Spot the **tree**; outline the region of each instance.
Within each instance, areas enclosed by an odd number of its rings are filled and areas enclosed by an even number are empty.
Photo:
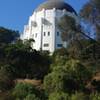
[[[11,67],[8,65],[3,65],[5,66],[0,66],[0,89],[1,93],[3,91],[10,90],[8,89],[12,88],[13,84],[13,77],[11,72],[9,68]]]
[[[86,47],[87,48],[83,50],[83,55],[85,52],[89,57],[88,56],[88,60],[90,56],[90,58],[93,58],[88,61],[92,61],[89,63],[93,63],[91,65],[92,67],[94,61],[94,66],[97,67],[100,65],[100,61],[99,63],[100,57],[100,53],[99,55],[100,47],[100,1],[98,0],[88,0],[90,1],[86,3],[83,7],[80,12],[80,16],[85,20],[83,21],[90,23],[92,27],[93,25],[95,27],[94,31],[95,29],[96,38],[97,42],[93,42],[93,40],[91,45],[90,43],[90,45]],[[86,53],[87,51],[89,53]],[[91,56],[92,54],[92,57]]]
[[[4,65],[6,64],[11,65],[11,70],[13,74],[14,77],[17,78],[35,78],[42,79],[44,76],[45,75],[48,73],[49,69],[49,67],[51,63],[50,57],[45,55],[42,53],[31,48],[31,46],[29,42],[27,41],[29,43],[24,42],[24,43],[20,40],[16,41],[15,43],[6,45],[3,49],[3,57],[1,57],[1,60],[0,65]]]
[[[31,94],[27,95],[29,96],[25,96],[27,97],[23,100],[42,100],[39,98],[35,96],[37,95]]]
[[[100,43],[96,40],[92,38],[85,32],[84,31],[82,26],[81,28],[81,24],[76,22],[76,21],[73,17],[66,15],[64,16],[63,16],[59,22],[59,27],[62,33],[61,32],[62,40],[67,42],[67,50],[69,54],[70,57],[72,58],[81,59],[88,55],[88,59],[92,62],[94,62],[96,64],[99,59],[100,56],[98,51],[100,50]],[[92,51],[90,52],[86,53],[88,52],[86,51]],[[83,55],[84,54],[86,55]]]
[[[79,57],[79,54],[83,48],[83,43],[81,42],[84,38],[85,39],[79,31],[80,31],[79,24],[80,23],[76,23],[76,21],[73,17],[66,15],[64,15],[59,22],[58,25],[61,31],[61,34],[62,40],[67,42],[67,49],[69,53],[71,56],[71,57],[75,57],[75,59],[78,55]]]
[[[4,50],[6,46],[10,43],[14,43],[19,37],[19,32],[17,31],[12,30],[1,27],[0,28],[0,63],[1,65],[3,61],[4,63],[5,54]]]
[[[59,22],[58,25],[62,33],[61,36],[63,41],[68,41],[72,39],[75,35],[75,32],[76,28],[75,30],[76,26],[76,22],[74,18],[67,15],[64,15]]]
[[[95,26],[96,30],[96,36],[97,40],[100,40],[100,1],[98,0],[89,0],[89,2],[83,6],[82,10],[80,11],[80,15],[86,20],[90,22],[91,24]]]
[[[27,39],[23,41],[24,44],[27,49],[32,49],[32,46],[35,41],[36,40],[32,39],[27,40]],[[20,39],[20,41],[21,41],[21,40]]]
[[[72,100],[89,100],[89,97],[87,96],[83,93],[74,93],[76,94],[72,94],[71,99]]]
[[[71,41],[73,41],[75,38],[75,40],[79,39],[83,39],[87,38],[95,42],[97,41],[95,40],[86,34],[83,30],[80,23],[77,22],[76,19],[70,16],[66,15],[65,15],[63,16],[62,16],[60,21],[59,21],[58,25],[62,33],[61,35],[62,37],[63,42],[64,41],[68,41],[66,42]]]
[[[4,44],[10,43],[17,39],[19,36],[19,32],[17,31],[15,31],[1,27],[0,28],[0,45],[6,43]]]
[[[92,93],[90,96],[90,100],[100,100],[100,93]]]
[[[54,92],[49,95],[49,100],[71,100],[68,98],[70,98],[68,94],[60,91],[61,92]]]
[[[31,94],[31,97],[35,97],[34,98],[33,100],[35,100],[35,98],[36,98],[39,97],[40,93],[33,85],[26,83],[17,83],[14,89],[13,90],[12,94],[15,98],[17,100],[17,99],[21,100],[25,100],[23,99],[28,100],[28,97],[29,99]],[[38,99],[37,98],[37,100],[38,100]]]
[[[54,92],[58,92],[61,91],[71,93],[79,90],[84,91],[85,87],[87,83],[87,81],[89,81],[91,79],[92,73],[84,66],[78,61],[76,60],[69,60],[69,61],[65,63],[67,64],[65,64],[61,66],[62,65],[54,66],[54,67],[53,71],[46,76],[45,75],[44,82],[44,87],[47,93],[50,94]]]

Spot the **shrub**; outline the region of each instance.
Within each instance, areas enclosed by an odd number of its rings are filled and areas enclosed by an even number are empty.
[[[70,96],[66,93],[62,92],[53,92],[55,93],[51,93],[49,97],[49,100],[70,100],[69,97]]]
[[[24,100],[40,100],[38,97],[37,98],[35,94],[29,94],[29,96],[28,94]]]
[[[27,96],[31,94],[36,95],[34,96],[38,96],[40,94],[38,90],[36,90],[36,89],[33,85],[26,83],[17,83],[14,89],[13,90],[12,95],[17,99],[22,100],[27,97],[28,98]]]
[[[90,100],[100,100],[100,93],[94,93],[96,94],[91,94],[90,96]]]
[[[86,85],[88,80],[91,79],[91,72],[84,66],[78,61],[76,60],[71,60],[67,61],[65,65],[61,66],[54,66],[53,71],[46,76],[45,75],[44,82],[44,87],[48,94],[49,93],[61,91],[67,92],[70,93],[80,90],[83,91],[85,89],[85,85]]]
[[[7,65],[3,66],[0,68],[0,91],[4,91],[10,89],[11,88],[13,84],[11,83],[13,83],[12,80],[13,79],[12,76],[11,71],[10,73],[9,66]]]
[[[89,99],[85,94],[81,93],[76,93],[71,96],[71,100],[89,100]]]

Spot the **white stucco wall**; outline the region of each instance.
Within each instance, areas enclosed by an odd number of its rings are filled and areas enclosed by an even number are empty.
[[[35,41],[34,45],[33,43],[33,48],[37,50],[41,50],[39,49],[50,51],[51,53],[55,51],[57,49],[62,48],[57,46],[59,44],[64,44],[61,38],[61,33],[57,25],[58,22],[56,21],[61,19],[59,18],[65,14],[67,14],[74,17],[77,21],[78,23],[78,17],[76,15],[66,11],[67,10],[56,10],[55,8],[47,10],[43,9],[43,10],[38,12],[34,12],[32,16],[30,16],[28,25],[26,25],[24,29],[24,33],[21,37],[23,38],[21,39],[26,39],[33,38]],[[57,32],[59,32],[59,36],[58,37]],[[45,33],[45,37],[44,35]]]

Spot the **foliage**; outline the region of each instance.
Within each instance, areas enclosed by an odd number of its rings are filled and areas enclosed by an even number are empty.
[[[3,28],[0,27],[0,93],[4,91],[4,96],[0,95],[0,99],[2,98],[5,100],[48,100],[46,99],[53,100],[99,100],[100,98],[99,91],[100,93],[100,81],[93,80],[91,84],[95,87],[95,88],[90,95],[85,93],[90,92],[91,91],[87,91],[87,87],[86,87],[91,81],[94,74],[93,72],[100,71],[96,68],[100,66],[99,57],[100,59],[99,51],[100,47],[98,42],[93,39],[81,30],[81,27],[77,23],[73,17],[67,16],[68,15],[62,17],[59,28],[60,26],[62,34],[62,37],[63,41],[67,41],[68,42],[67,47],[67,49],[63,48],[56,50],[52,56],[50,56],[48,52],[38,51],[35,50],[31,48],[31,46],[34,41],[33,39],[21,41],[23,40],[17,39],[19,35],[18,36],[18,32]],[[21,78],[23,79],[28,78],[33,79],[33,78],[37,79],[41,79],[43,82],[43,86],[41,85],[40,87],[36,87],[31,84],[25,83],[16,83],[14,88],[13,85],[14,78],[16,80],[17,78]],[[96,5],[96,13],[99,15],[97,11],[99,11],[99,4],[98,0],[90,0]],[[86,16],[87,18],[91,15],[90,14],[89,10],[93,10],[94,9],[91,4],[91,8],[90,6],[87,7],[90,7]],[[96,17],[95,24],[97,29],[97,25],[99,30],[98,22],[97,24],[96,21],[98,17]],[[95,90],[97,93],[92,94]],[[93,69],[91,68],[89,67],[93,67]]]
[[[53,55],[53,60],[57,59],[56,58],[56,56],[61,56],[61,57],[65,56],[68,57],[69,55],[69,54],[66,48],[62,48],[57,50],[53,53],[52,57]]]
[[[15,100],[13,96],[11,95],[12,91],[8,90],[10,91],[6,90],[8,91],[2,92],[0,94],[0,100]]]
[[[64,91],[69,93],[72,92],[76,92],[74,91],[79,90],[83,91],[85,88],[86,83],[87,85],[87,81],[89,81],[91,79],[92,75],[92,73],[84,66],[78,61],[76,60],[71,60],[67,61],[65,65],[59,66],[54,66],[53,71],[46,76],[45,75],[44,82],[44,87],[47,93],[51,93],[55,91],[55,92]]]
[[[73,17],[66,15],[64,16],[63,16],[59,22],[59,27],[62,33],[61,32],[62,39],[63,41],[67,41],[67,50],[69,58],[79,59],[80,60],[85,63],[84,64],[84,65],[89,66],[98,66],[100,62],[99,63],[100,59],[100,55],[99,53],[100,49],[100,45],[99,41],[95,40],[96,39],[90,38],[92,37],[88,35],[87,32],[84,32],[83,28],[82,28],[80,23],[77,23],[75,19]]]
[[[9,65],[5,65],[5,66],[0,67],[0,91],[4,91],[10,89],[12,87],[13,83],[12,78],[13,80],[13,77],[9,69],[11,67]]]
[[[96,37],[98,41],[100,38],[100,33],[99,35],[100,31],[100,1],[98,0],[89,0],[89,2],[85,4],[81,11],[80,10],[80,15],[86,20],[88,21],[96,27]]]
[[[70,16],[66,15],[64,16],[63,16],[59,22],[59,27],[61,31],[62,40],[67,42],[67,50],[71,58],[74,58],[79,59],[81,57],[81,53],[85,52],[88,48],[89,50],[90,48],[87,47],[92,47],[91,50],[94,52],[92,52],[94,56],[96,52],[94,51],[96,50],[94,45],[99,45],[99,43],[85,32],[83,30],[81,26],[81,23],[77,22],[79,23],[77,23],[76,19]],[[88,45],[85,45],[87,41]],[[90,42],[91,41],[93,42]]]
[[[59,21],[59,27],[62,33],[61,36],[62,36],[62,39],[63,41],[68,41],[70,39],[70,40],[75,36],[75,31],[76,31],[76,22],[74,18],[67,15],[66,15],[62,17],[61,20]],[[68,23],[66,24],[66,23]],[[67,24],[69,24],[67,25]]]
[[[72,100],[89,100],[89,97],[82,93],[77,93],[77,92],[74,94],[72,94],[71,99]]]
[[[82,50],[81,57],[85,59],[82,59],[82,60],[84,63],[85,64],[88,66],[95,66],[95,70],[98,70],[99,69],[100,61],[100,52],[99,54],[100,48],[100,1],[98,0],[88,0],[90,1],[86,3],[81,10],[80,13],[81,18],[86,22],[90,23],[91,26],[89,27],[93,26],[96,28],[93,28],[93,30],[95,33],[96,37],[96,41],[92,41],[88,42],[91,44],[85,46],[85,49]],[[88,61],[83,61],[86,60]],[[83,56],[84,55],[86,56]]]
[[[30,96],[35,98],[35,96],[39,96],[40,94],[40,93],[35,87],[30,84],[24,83],[17,83],[14,89],[13,90],[12,94],[16,99],[23,100],[25,97],[26,99],[24,100],[29,100],[27,99],[31,97]],[[32,94],[34,95],[31,95]]]
[[[3,55],[2,55],[0,64],[3,65],[7,64],[11,66],[11,69],[10,67],[12,74],[13,72],[13,75],[16,79],[16,77],[19,78],[19,77],[22,78],[27,78],[25,77],[34,78],[43,78],[45,74],[47,74],[49,70],[49,66],[51,62],[50,61],[49,57],[40,53],[41,52],[32,49],[30,45],[27,45],[26,41],[23,45],[23,42],[21,40],[17,40],[19,41],[15,41],[17,42],[13,44],[9,44],[3,48],[2,49]]]
[[[27,96],[26,97],[24,100],[41,100],[33,94],[30,94]]]
[[[10,43],[17,39],[19,36],[19,32],[17,31],[15,31],[1,27],[0,28],[0,45],[3,43]]]
[[[100,94],[98,93],[92,93],[90,96],[90,100],[100,100]]]
[[[66,48],[62,48],[57,50],[53,53],[52,58],[52,63],[50,69],[51,67],[51,71],[54,67],[55,66],[61,66],[65,64],[68,59],[69,61],[69,54],[67,49]]]
[[[94,89],[98,92],[100,92],[100,80],[94,80],[90,83],[96,88]]]
[[[66,93],[59,91],[61,92],[54,92],[49,95],[49,100],[70,100],[69,97],[70,96]]]

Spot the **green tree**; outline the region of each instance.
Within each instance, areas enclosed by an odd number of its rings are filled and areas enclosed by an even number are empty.
[[[23,100],[39,100],[41,99],[35,96],[37,95],[31,94],[27,95],[29,96],[25,96],[27,97]]]
[[[61,92],[54,92],[49,95],[49,100],[70,100],[70,98],[68,94],[60,91]]]
[[[95,40],[96,39],[91,38],[91,36],[87,34],[89,32],[85,32],[84,33],[83,28],[81,24],[76,22],[76,21],[73,17],[66,15],[64,16],[63,16],[59,22],[59,27],[62,33],[62,35],[61,33],[62,39],[63,41],[67,41],[67,50],[69,54],[69,56],[70,58],[79,59],[83,61],[85,63],[83,64],[88,63],[88,66],[93,66],[93,65],[97,67],[99,64],[100,53],[99,55],[100,48],[100,44],[99,41]],[[84,60],[87,59],[89,60]]]
[[[96,27],[96,36],[97,40],[100,40],[100,1],[98,0],[89,0],[89,2],[85,4],[80,12],[80,14],[84,19],[88,21],[93,25]]]
[[[100,100],[100,93],[92,93],[90,96],[90,100]]]
[[[89,97],[83,93],[76,93],[71,96],[71,100],[89,100]]]
[[[25,99],[23,98],[27,98],[25,100],[28,100],[29,97],[30,99],[30,96],[35,98],[35,95],[37,98],[40,94],[40,93],[33,85],[26,83],[17,83],[14,89],[13,90],[12,95],[16,98],[14,99],[18,100],[16,99],[23,100]],[[34,96],[31,95],[32,93],[33,95]]]
[[[2,65],[6,65],[5,64],[11,65],[12,68],[11,69],[12,73],[13,71],[13,76],[16,78],[40,78],[40,79],[44,77],[44,75],[46,75],[47,74],[49,70],[49,66],[51,62],[52,61],[48,58],[50,57],[42,54],[40,54],[42,53],[31,48],[31,46],[30,46],[28,41],[27,40],[28,44],[28,46],[26,42],[24,44],[23,41],[19,40],[17,41],[13,44],[6,45],[3,49],[3,58],[2,56],[1,60],[0,64]]]
[[[10,43],[17,39],[19,36],[19,32],[17,31],[15,31],[1,27],[0,28],[0,45],[6,43],[4,44]]]
[[[63,16],[62,16],[60,21],[59,21],[58,25],[62,33],[61,36],[62,36],[62,40],[64,41],[68,41],[69,42],[74,40],[74,39],[78,41],[78,39],[83,39],[87,38],[95,42],[97,41],[92,38],[87,34],[85,34],[87,33],[83,31],[81,24],[76,21],[76,19],[70,16],[66,15],[65,15]]]
[[[9,68],[11,67],[9,65],[5,65],[5,66],[0,67],[0,91],[5,91],[11,89],[13,84],[13,78],[12,73],[11,73]]]
[[[55,91],[56,92],[62,91],[70,93],[80,90],[83,91],[85,90],[85,85],[86,87],[87,81],[89,81],[91,79],[92,75],[91,71],[90,71],[83,65],[77,60],[72,60],[74,59],[67,61],[66,64],[62,65],[63,66],[59,65],[61,66],[57,65],[59,66],[54,66],[53,71],[46,76],[45,75],[44,82],[44,87],[47,93],[49,94]]]
[[[75,36],[76,26],[76,22],[74,18],[67,15],[66,15],[62,17],[58,24],[59,27],[62,33],[61,36],[63,41],[69,41]]]
[[[69,53],[71,57],[76,58],[80,58],[82,52],[86,50],[83,50],[88,47],[90,45],[92,44],[92,48],[93,47],[95,43],[99,45],[99,44],[96,40],[92,38],[87,34],[86,35],[86,31],[85,33],[82,28],[80,23],[77,23],[75,19],[73,17],[66,15],[62,17],[58,24],[59,27],[62,33],[61,36],[62,36],[62,40],[67,42],[67,48]],[[94,56],[95,55],[95,51],[94,50],[97,50],[94,48],[92,49],[93,51]],[[90,43],[89,44],[89,45],[82,45],[86,43],[86,42]],[[93,42],[90,42],[91,41]]]

